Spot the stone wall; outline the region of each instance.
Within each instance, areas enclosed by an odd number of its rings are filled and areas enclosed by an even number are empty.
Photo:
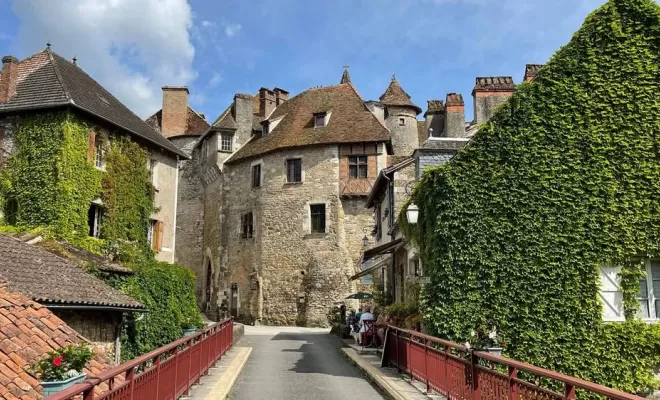
[[[158,151],[151,151],[151,159],[157,161],[154,171],[154,185],[156,189],[154,203],[159,210],[151,216],[152,218],[163,222],[162,248],[156,255],[156,259],[170,263],[174,263],[174,249],[176,245],[176,236],[175,221],[177,209],[178,169],[178,161],[174,156]]]
[[[498,108],[510,98],[513,92],[488,92],[476,91],[473,98],[474,110],[474,121],[476,124],[480,124],[489,120]]]
[[[178,196],[177,213],[175,262],[191,269],[196,275],[196,295],[200,310],[205,310],[205,302],[206,272],[204,268],[203,232],[204,226],[204,201],[203,195],[204,189],[200,177],[200,166],[197,159],[180,161],[179,170]],[[179,136],[169,140],[187,154],[192,155],[193,147],[200,136]]]
[[[386,125],[389,130],[391,135],[393,151],[395,155],[406,156],[410,156],[419,145],[419,136],[417,124],[416,113],[412,107],[405,107],[387,106],[387,112]],[[401,125],[401,118],[403,121],[403,125]]]
[[[416,178],[420,179],[425,169],[429,167],[436,166],[443,164],[449,161],[455,154],[455,152],[449,152],[447,153],[420,153],[420,154],[416,161]]]
[[[357,205],[352,204],[348,218],[339,195],[339,159],[337,145],[287,150],[225,166],[224,175],[225,180],[223,217],[225,237],[223,251],[222,267],[230,271],[230,281],[223,285],[235,283],[240,293],[240,315],[248,315],[258,323],[281,325],[327,326],[327,314],[335,301],[341,300],[355,289],[355,284],[347,280],[356,270],[347,242],[355,237],[354,230],[348,236],[345,227],[357,212]],[[326,204],[326,232],[322,234],[310,233],[310,204]],[[286,183],[286,162],[287,158],[302,158],[303,183]],[[250,211],[254,214],[254,234],[252,238],[242,238],[240,232],[241,215]],[[260,188],[251,188],[251,167],[257,163],[261,164],[263,182]]]
[[[109,360],[115,360],[115,346],[118,332],[118,328],[121,321],[121,312],[113,311],[71,310],[54,309],[50,310],[78,333],[92,343],[92,349],[98,354],[104,354]]]

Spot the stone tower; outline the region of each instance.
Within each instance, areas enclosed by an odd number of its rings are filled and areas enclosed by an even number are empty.
[[[380,97],[380,102],[385,108],[385,124],[390,131],[393,149],[395,155],[410,156],[415,149],[419,147],[419,139],[417,123],[417,115],[422,111],[419,107],[412,103],[411,98],[402,88],[394,76],[390,84],[385,92]]]

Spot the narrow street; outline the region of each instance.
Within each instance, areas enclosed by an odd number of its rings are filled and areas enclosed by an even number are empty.
[[[327,334],[328,330],[320,329],[285,327],[256,327],[246,326],[245,336],[240,345],[253,347],[252,353],[229,397],[233,400],[328,400],[341,399],[379,400],[384,399],[364,378],[358,369],[349,363],[340,355],[338,342],[336,338]]]

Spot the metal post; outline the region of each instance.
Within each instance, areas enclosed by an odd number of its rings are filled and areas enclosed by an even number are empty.
[[[480,400],[480,391],[478,375],[478,357],[472,351],[471,356],[471,364],[472,386],[472,394],[473,400]]]
[[[428,346],[430,345],[430,341],[426,339],[424,339],[424,374],[426,382],[426,389],[427,395],[430,391],[430,377],[429,377],[427,364],[428,360]]]
[[[569,400],[574,400],[575,398],[575,388],[574,386],[567,383],[565,383],[565,390],[564,399]]]
[[[510,366],[508,367],[509,389],[509,400],[519,400],[519,390],[517,380],[516,382],[517,376],[517,368]]]
[[[156,384],[155,399],[158,399],[159,390],[160,386],[160,378],[161,360],[161,356],[160,354],[156,356],[155,364],[156,370]]]
[[[135,371],[135,367],[133,367],[126,371],[126,379],[129,383],[128,398],[129,400],[133,400],[134,380]]]

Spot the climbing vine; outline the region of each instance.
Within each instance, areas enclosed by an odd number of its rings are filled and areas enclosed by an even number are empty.
[[[654,367],[660,364],[660,327],[635,321],[637,293],[641,269],[629,261],[635,257],[660,257],[660,151],[656,136],[660,129],[660,41],[660,7],[651,0],[611,0],[589,16],[570,42],[553,56],[532,83],[524,83],[450,163],[427,171],[411,199],[421,209],[417,225],[402,227],[418,242],[424,270],[432,277],[421,300],[425,324],[432,334],[458,341],[466,341],[471,329],[484,318],[495,322],[506,342],[506,356],[632,392],[642,392],[659,386],[652,373]],[[602,323],[598,266],[627,264],[620,274],[625,313],[631,319],[624,323]],[[399,220],[405,225],[405,211]]]

